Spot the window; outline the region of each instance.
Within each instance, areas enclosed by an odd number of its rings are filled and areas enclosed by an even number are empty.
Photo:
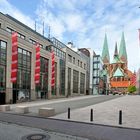
[[[80,94],[84,94],[85,82],[85,75],[86,74],[82,73],[80,75]]]
[[[86,69],[86,64],[84,64],[84,69]]]
[[[8,27],[5,29],[10,33],[14,32],[14,30]]]
[[[68,77],[67,83],[68,81],[67,86],[68,90],[67,88],[68,95],[71,95],[71,68],[68,68],[68,72],[67,79]]]
[[[60,78],[61,76],[60,81],[60,95],[65,95],[65,61],[61,59],[60,60]]]
[[[73,64],[75,64],[75,57],[73,57]]]
[[[68,62],[72,62],[72,56],[68,54]]]
[[[18,74],[17,83],[13,85],[14,87],[18,92],[18,99],[20,99],[21,94],[24,95],[25,99],[29,99],[30,97],[31,80],[31,53],[28,51],[21,48],[18,48]]]
[[[80,65],[80,61],[78,59],[78,67]]]
[[[49,60],[45,58],[41,57],[40,59],[41,63],[40,70],[40,82],[36,87],[37,98],[46,98],[47,97],[48,89],[48,74]]]
[[[18,32],[18,37],[23,38],[21,39],[25,39],[25,36],[22,34]]]
[[[80,67],[82,68],[82,60],[80,63]]]
[[[29,42],[33,44],[36,44],[36,41],[32,39],[29,39]]]
[[[93,65],[93,69],[98,69],[98,63],[94,63]]]
[[[0,40],[0,93],[3,92],[5,92],[6,84],[6,51],[7,43],[4,41]]]
[[[73,70],[73,91],[74,93],[78,93],[78,89],[79,79],[79,72],[75,70]]]
[[[93,56],[93,61],[98,61],[98,57],[96,55],[94,58]]]

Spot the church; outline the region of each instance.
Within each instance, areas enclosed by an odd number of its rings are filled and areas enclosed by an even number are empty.
[[[102,54],[102,58],[104,65],[106,68],[108,72],[109,76],[110,83],[109,86],[110,91],[114,93],[127,93],[127,89],[131,84],[131,80],[134,74],[128,69],[128,61],[127,56],[126,45],[125,41],[124,32],[122,32],[122,35],[120,44],[119,53],[118,50],[117,44],[116,42],[115,47],[113,59],[114,60],[110,61],[110,58],[108,46],[107,35],[105,34],[104,42],[103,47]]]

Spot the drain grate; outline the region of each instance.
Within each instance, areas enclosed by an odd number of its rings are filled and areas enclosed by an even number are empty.
[[[24,136],[23,135],[22,140],[49,140],[50,139],[50,135],[44,134],[29,134],[31,135]]]

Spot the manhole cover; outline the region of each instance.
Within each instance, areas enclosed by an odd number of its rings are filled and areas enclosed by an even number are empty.
[[[50,138],[50,136],[46,134],[32,134],[22,137],[22,140],[49,140]]]

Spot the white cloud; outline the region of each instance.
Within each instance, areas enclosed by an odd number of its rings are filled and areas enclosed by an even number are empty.
[[[81,47],[90,47],[95,50],[96,53],[101,54],[104,39],[104,35],[105,31],[106,30],[108,37],[108,41],[110,54],[111,58],[113,57],[115,46],[115,42],[119,43],[118,44],[118,49],[119,49],[122,32],[123,30],[125,34],[126,43],[126,47],[128,56],[128,65],[130,69],[135,70],[133,69],[138,69],[140,62],[139,55],[140,57],[140,48],[138,45],[138,38],[137,29],[138,29],[140,25],[140,21],[138,16],[137,16],[140,11],[137,6],[137,1],[120,0],[116,1],[114,0],[112,1],[108,0],[104,1],[100,0],[94,2],[90,0],[86,1],[80,1],[73,0],[69,1],[65,0],[61,2],[56,0],[52,0],[52,1],[48,3],[48,12],[50,13],[52,18],[50,22],[52,26],[55,26],[55,31],[58,27],[62,39],[66,41],[71,40],[71,36],[72,37],[74,38],[74,42],[78,48]],[[59,28],[60,24],[55,24],[53,23],[57,21],[55,19],[56,18],[58,23],[60,23],[63,28]],[[69,2],[67,6],[66,2]],[[42,11],[45,11],[45,7],[44,10]],[[49,23],[49,18],[48,21]]]
[[[104,38],[105,31],[106,31],[108,38],[109,49],[111,58],[113,57],[115,46],[115,42],[119,43],[118,44],[118,49],[119,49],[122,32],[124,30],[125,35],[128,58],[128,64],[129,68],[133,70],[135,69],[137,70],[140,65],[140,48],[138,42],[139,42],[138,37],[138,28],[140,28],[140,17],[139,19],[140,10],[138,7],[138,1],[134,0],[135,1],[127,0],[111,0],[113,1],[108,0],[102,1],[104,0],[95,0],[97,1],[89,0],[79,0],[81,1],[73,0],[66,0],[62,1],[56,0],[41,0],[40,5],[39,3],[36,11],[38,26],[38,31],[42,33],[42,23],[45,22],[45,34],[48,34],[48,26],[51,26],[51,35],[56,37],[65,43],[72,40],[77,48],[83,47],[87,47],[87,48],[91,47],[97,54],[101,54]],[[2,13],[7,13],[16,18],[30,27],[34,28],[34,21],[29,16],[22,13],[15,7],[11,5],[5,0],[0,0],[0,8]],[[13,11],[14,8],[14,13]]]
[[[34,29],[34,22],[29,16],[25,15],[19,11],[16,7],[12,5],[6,0],[0,0],[0,9],[2,13],[11,15],[13,17],[19,20],[20,21],[33,29]]]

